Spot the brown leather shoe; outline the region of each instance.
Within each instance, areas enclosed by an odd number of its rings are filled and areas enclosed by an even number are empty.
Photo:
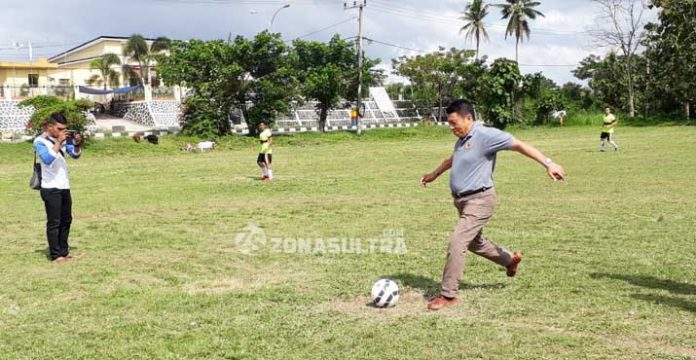
[[[64,263],[69,262],[69,259],[65,257],[59,257],[50,261],[52,262],[50,263]]]
[[[512,259],[510,263],[506,268],[507,268],[507,276],[512,277],[516,276],[518,264],[522,261],[522,254],[518,253],[513,253],[513,255]]]
[[[450,306],[456,305],[458,302],[456,298],[448,298],[442,295],[439,295],[434,298],[428,303],[428,309],[431,310],[439,310],[445,307]]]

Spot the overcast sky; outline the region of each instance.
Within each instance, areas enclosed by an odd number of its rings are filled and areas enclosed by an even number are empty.
[[[126,36],[137,33],[150,37],[165,36],[176,39],[227,39],[228,34],[250,36],[268,27],[272,14],[284,4],[292,6],[279,12],[273,25],[273,30],[282,33],[286,40],[302,36],[306,39],[325,41],[337,32],[346,38],[357,35],[357,10],[344,10],[343,0],[62,0],[0,0],[0,60],[13,61],[28,60],[29,54],[26,45],[30,40],[34,47],[34,57],[48,57],[101,35]],[[462,24],[458,19],[468,1],[440,0],[367,0],[364,30],[366,37],[393,45],[367,43],[366,50],[368,56],[381,58],[385,68],[391,69],[390,60],[401,55],[417,55],[415,50],[430,51],[440,46],[474,48],[473,44],[466,43],[458,31]],[[521,46],[520,55],[521,70],[526,73],[540,71],[560,84],[569,81],[579,81],[570,74],[575,64],[591,53],[604,55],[609,49],[596,49],[585,31],[594,26],[597,13],[590,0],[538,0],[543,3],[537,8],[547,16],[533,21],[531,39]],[[504,39],[505,20],[500,20],[500,10],[493,7],[486,21],[491,41],[481,45],[481,53],[491,59],[506,57],[514,59],[515,51],[514,38]],[[14,42],[24,44],[25,48],[17,50],[12,47]],[[655,14],[648,14],[650,20]]]

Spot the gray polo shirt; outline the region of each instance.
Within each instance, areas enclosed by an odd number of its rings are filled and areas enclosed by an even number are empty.
[[[512,135],[495,128],[487,127],[481,122],[475,122],[467,136],[458,140],[454,146],[453,160],[450,177],[450,187],[453,195],[474,191],[487,187],[493,187],[493,175],[497,152],[510,149],[515,139]]]

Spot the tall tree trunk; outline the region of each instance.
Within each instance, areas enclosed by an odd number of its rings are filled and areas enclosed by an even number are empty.
[[[628,103],[629,110],[629,116],[634,119],[635,115],[635,93],[633,76],[632,55],[627,57],[628,86],[629,105]]]
[[[686,119],[689,120],[690,120],[691,111],[690,106],[690,101],[687,100],[685,104],[685,111]]]
[[[328,114],[328,107],[322,104],[320,111],[320,124],[319,124],[321,133],[326,131],[326,121]]]
[[[517,37],[516,42],[516,61],[519,65],[519,45],[520,39],[521,38]]]
[[[478,31],[476,33],[476,60],[479,60],[480,40],[480,35]]]
[[[442,84],[440,84],[438,90],[438,96],[439,100],[438,107],[438,113],[436,123],[439,123],[442,119],[443,98],[443,88]]]

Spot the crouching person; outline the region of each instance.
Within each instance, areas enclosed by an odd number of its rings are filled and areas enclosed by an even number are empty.
[[[42,134],[34,140],[34,148],[40,160],[42,175],[40,194],[45,206],[47,220],[46,225],[46,233],[51,261],[58,263],[69,261],[72,257],[69,251],[68,241],[72,219],[72,202],[70,190],[69,175],[66,159],[68,156],[77,160],[81,154],[82,136],[76,132],[73,136],[67,131],[67,119],[61,113],[54,113],[44,122]]]

